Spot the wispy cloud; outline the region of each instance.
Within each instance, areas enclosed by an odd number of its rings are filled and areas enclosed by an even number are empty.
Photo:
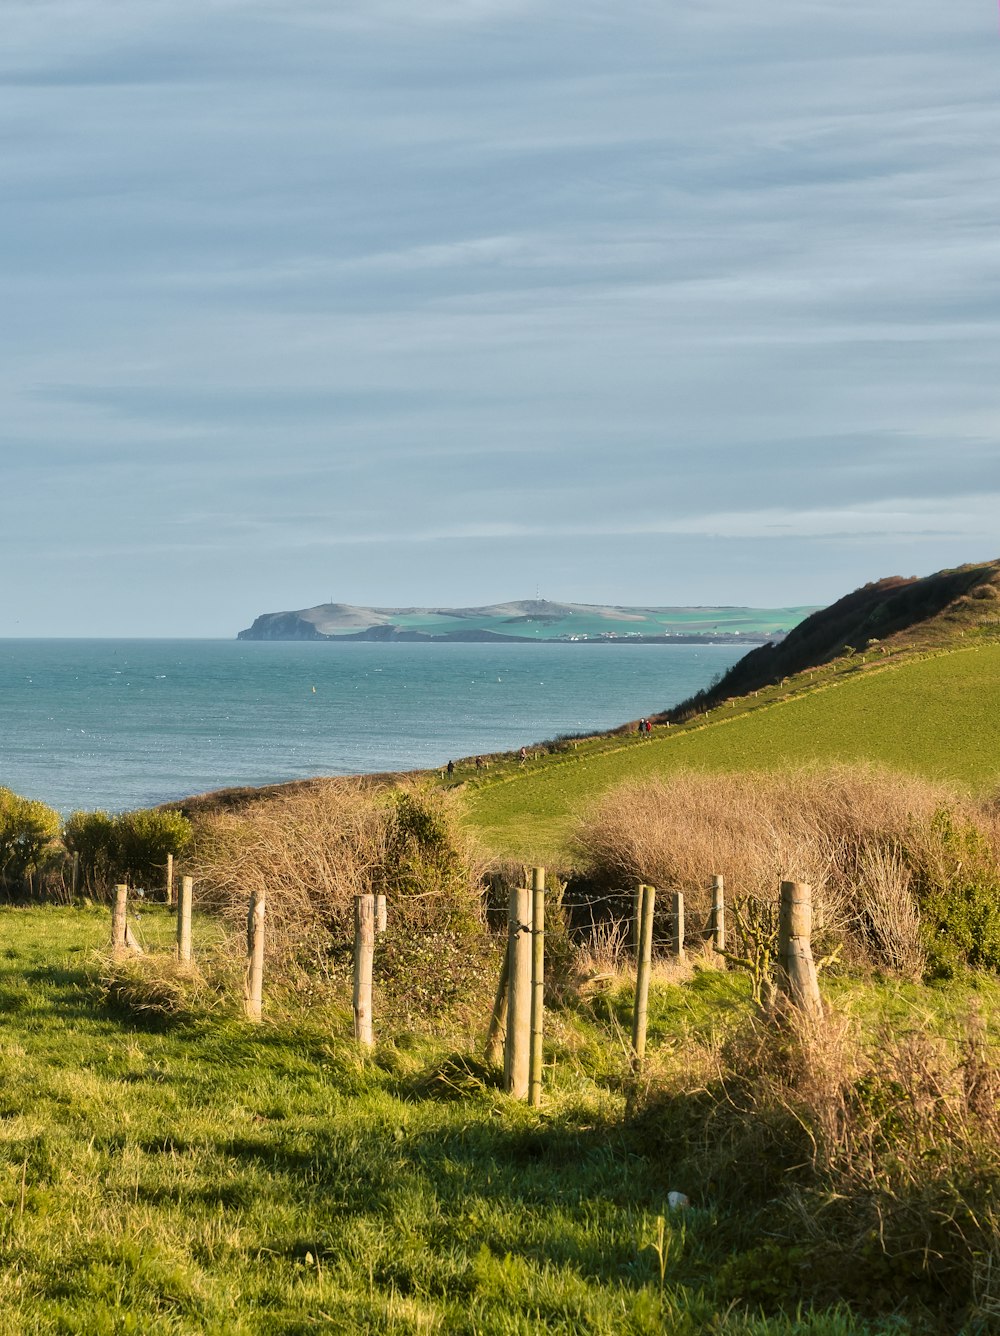
[[[8,628],[72,631],[48,610],[64,579],[82,626],[123,629],[107,610],[141,586],[144,608],[172,605],[177,575],[197,571],[180,621],[133,628],[212,631],[227,601],[301,604],[296,573],[322,567],[324,589],[367,602],[481,602],[498,573],[552,569],[577,598],[661,601],[666,578],[726,581],[796,578],[795,601],[817,601],[899,566],[930,568],[993,548],[1000,477],[995,351],[1000,328],[995,17],[973,7],[853,0],[598,4],[596,0],[374,0],[368,5],[300,0],[152,0],[136,8],[102,0],[10,0],[0,70],[6,96],[0,227],[0,437],[5,495],[0,560],[38,555],[10,598]]]

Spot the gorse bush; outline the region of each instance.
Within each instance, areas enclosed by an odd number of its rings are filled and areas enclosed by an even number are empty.
[[[114,818],[106,812],[98,810],[90,812],[74,811],[67,820],[63,830],[63,841],[68,853],[77,855],[83,888],[91,893],[104,893],[113,880],[112,858],[114,843]]]
[[[103,811],[75,812],[67,819],[63,832],[63,842],[68,853],[78,855],[84,886],[93,893],[104,893],[112,882],[124,881],[134,886],[148,887],[161,884],[168,854],[179,856],[192,840],[192,825],[182,814],[171,810],[141,809],[112,816]]]
[[[170,810],[137,810],[124,813],[114,819],[113,862],[117,876],[133,885],[149,886],[161,880],[168,854],[177,856],[183,853],[190,843],[193,835],[191,824],[181,813]]]
[[[685,891],[692,929],[707,920],[710,904],[707,879],[716,872],[725,875],[728,897],[774,901],[782,877],[811,883],[819,922],[823,924],[820,947],[842,943],[846,958],[909,976],[946,975],[961,967],[1000,969],[1000,877],[997,824],[991,812],[943,785],[865,765],[844,765],[768,774],[681,773],[668,780],[626,785],[605,795],[582,820],[575,835],[580,866],[591,882],[611,888],[641,881]]]
[[[963,815],[943,808],[933,816],[927,841],[914,844],[904,852],[912,872],[913,892],[919,912],[921,937],[926,951],[929,976],[951,978],[964,964],[993,971],[1000,970],[1000,879],[998,875],[996,850],[986,831]]]
[[[470,914],[477,925],[483,920],[480,896],[470,897],[470,869],[467,843],[458,836],[456,823],[448,807],[437,794],[397,788],[383,800],[381,815],[385,824],[383,857],[372,879],[372,889],[385,894],[396,903],[405,903],[405,921],[412,927],[423,919],[437,926],[469,926]]]
[[[41,868],[54,849],[54,842],[60,827],[59,814],[41,802],[21,797],[7,788],[0,787],[0,882],[9,887],[20,887],[26,878]]]

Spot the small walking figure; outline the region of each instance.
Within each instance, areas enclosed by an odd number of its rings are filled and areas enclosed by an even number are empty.
[[[446,769],[449,777],[453,775],[455,767],[453,760],[449,760]]]
[[[522,746],[519,753],[519,761],[521,765],[525,764],[528,756],[527,752],[526,747]]]

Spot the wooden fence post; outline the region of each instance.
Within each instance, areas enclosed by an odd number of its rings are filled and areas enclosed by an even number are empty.
[[[79,885],[79,875],[80,859],[78,851],[74,851],[72,857],[71,880],[71,893],[73,900],[77,896]]]
[[[353,986],[354,1037],[364,1046],[370,1048],[374,1042],[373,1028],[372,989],[375,925],[375,896],[371,894],[355,895],[355,929]]]
[[[387,930],[387,899],[385,894],[377,894],[375,898],[375,909],[376,931],[380,935]]]
[[[172,853],[168,853],[167,856],[165,890],[165,903],[169,906],[173,906],[174,902],[174,857]]]
[[[529,1104],[533,1107],[539,1107],[541,1103],[543,1056],[544,1002],[545,868],[535,867],[532,871],[531,952],[531,997],[530,1020],[529,1091]]]
[[[726,948],[726,934],[724,880],[722,875],[713,875],[712,880],[712,919],[711,924],[712,938],[714,949],[719,952],[724,952]]]
[[[497,988],[494,1000],[488,1032],[485,1053],[485,1060],[492,1065],[500,1065],[504,1057],[508,1008],[509,951],[509,941],[505,946]]]
[[[261,1019],[262,1005],[264,951],[264,930],[266,907],[266,897],[263,889],[257,889],[251,893],[247,918],[247,961],[245,995],[245,1013],[248,1020],[258,1023]]]
[[[127,917],[127,897],[128,889],[126,884],[116,884],[115,889],[115,897],[112,910],[111,941],[113,958],[120,959],[125,955],[126,949]]]
[[[523,1099],[529,1094],[530,1029],[531,1025],[531,894],[527,888],[515,888],[510,892],[508,931],[508,1009],[505,1051],[505,1090],[516,1098]]]
[[[650,886],[642,886],[639,945],[632,1031],[633,1071],[637,1072],[641,1070],[645,1052],[648,1008],[648,992],[651,963],[655,890]]]
[[[673,890],[672,896],[673,944],[673,953],[678,962],[683,962],[685,958],[684,942],[685,938],[685,913],[683,892],[679,890]]]
[[[776,973],[778,988],[792,1004],[804,1010],[817,1012],[822,1009],[815,966],[811,950],[811,928],[812,924],[811,887],[805,883],[781,881],[780,893],[778,962]]]
[[[190,964],[192,956],[192,933],[191,926],[193,881],[190,876],[182,876],[178,908],[176,928],[177,956],[180,964]]]

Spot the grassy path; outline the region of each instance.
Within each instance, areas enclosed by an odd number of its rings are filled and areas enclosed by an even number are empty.
[[[572,824],[591,801],[613,784],[687,768],[714,770],[761,770],[816,760],[870,760],[933,777],[953,779],[978,790],[1000,785],[1000,644],[989,644],[886,667],[879,664],[840,674],[812,690],[783,701],[740,702],[734,707],[720,707],[701,725],[655,735],[650,741],[620,741],[600,751],[550,760],[530,770],[468,792],[468,821],[492,848],[545,863],[566,858]]]

